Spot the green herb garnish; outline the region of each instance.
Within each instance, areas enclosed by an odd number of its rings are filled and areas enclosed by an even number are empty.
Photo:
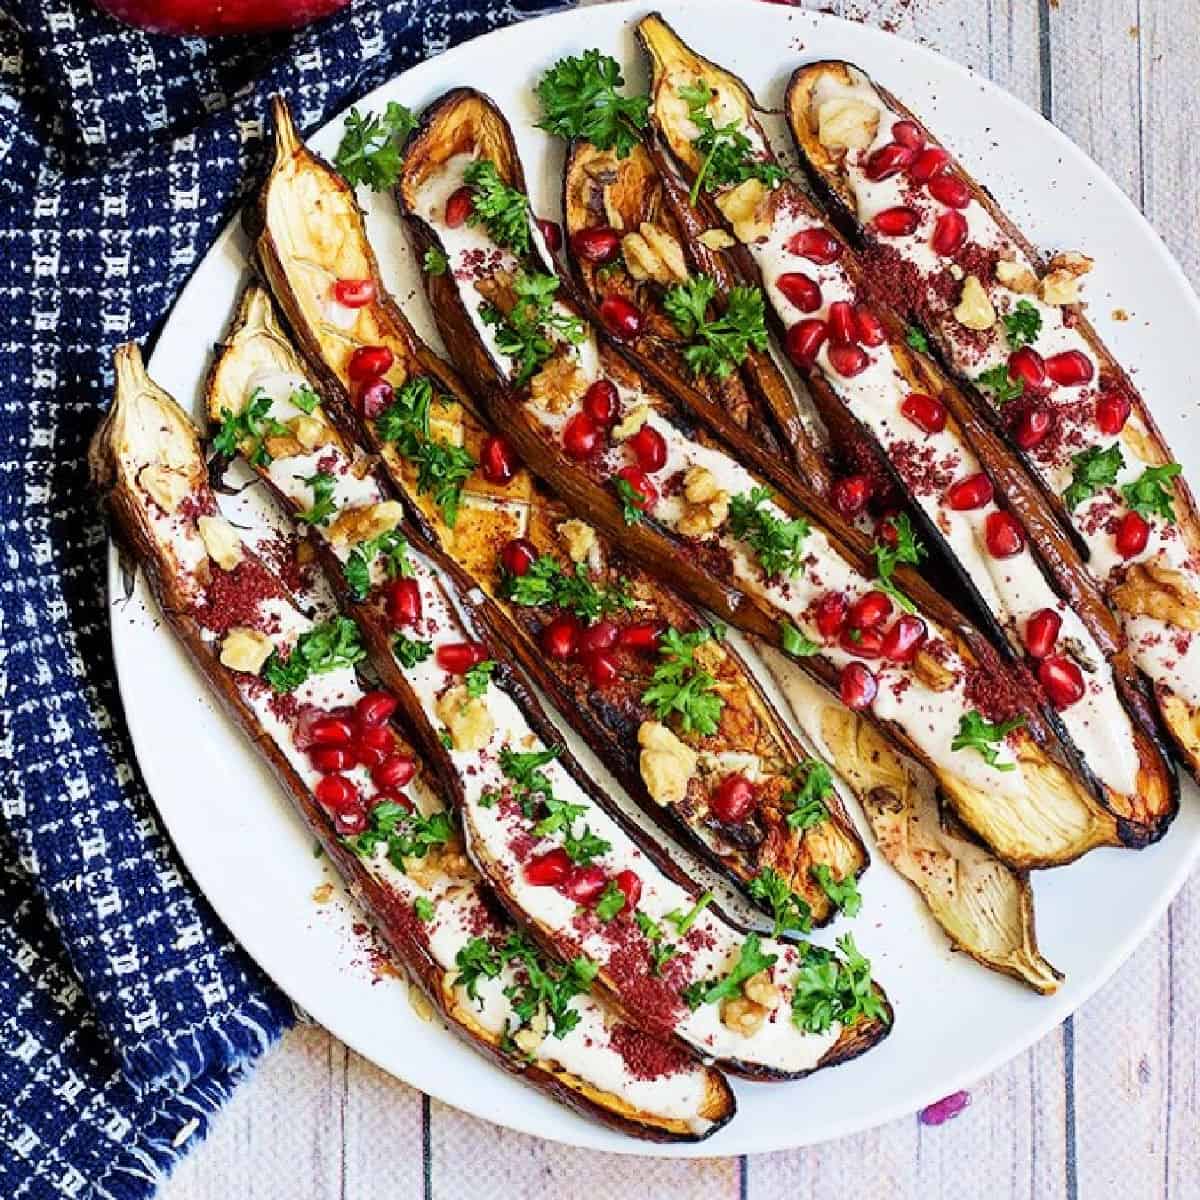
[[[906,328],[904,337],[907,345],[913,350],[923,354],[929,353],[930,347],[925,333],[917,327],[911,325]]]
[[[916,611],[915,605],[895,584],[892,579],[895,567],[899,564],[916,565],[926,556],[926,549],[914,531],[909,517],[905,512],[890,518],[891,526],[895,532],[896,542],[894,546],[879,540],[871,547],[876,563],[877,581],[879,589],[890,595],[904,611],[911,613]]]
[[[637,910],[634,915],[637,926],[648,941],[652,975],[657,977],[661,976],[663,967],[678,953],[678,946],[667,940],[664,929],[647,914]]]
[[[464,679],[468,696],[472,698],[480,698],[486,693],[492,672],[496,669],[497,663],[493,660],[484,660],[469,668],[465,674]]]
[[[615,149],[618,158],[626,158],[647,125],[648,98],[644,96],[623,97],[618,90],[625,82],[618,62],[594,49],[588,49],[581,56],[562,58],[545,72],[535,88],[542,109],[542,119],[537,126],[566,140],[583,139],[603,150]]]
[[[714,900],[714,894],[710,891],[705,891],[687,913],[680,913],[677,909],[667,914],[666,919],[672,922],[681,937],[686,935],[700,915]]]
[[[809,523],[802,518],[788,519],[776,515],[767,505],[772,495],[769,489],[756,485],[749,494],[743,493],[733,497],[730,506],[730,522],[734,536],[746,542],[754,552],[766,576],[795,576],[801,569],[804,561],[803,544],[810,531]]]
[[[1181,474],[1181,466],[1177,462],[1159,466],[1148,467],[1136,481],[1122,486],[1121,491],[1126,504],[1135,511],[1145,516],[1158,515],[1169,521],[1174,521],[1173,494],[1168,482]]]
[[[644,508],[651,498],[640,492],[624,477],[618,476],[614,480],[615,489],[622,506],[623,518],[626,525],[634,525],[640,522],[644,514]]]
[[[751,933],[746,938],[739,950],[737,959],[729,972],[720,979],[700,984],[699,989],[692,983],[684,994],[690,1006],[694,1009],[701,1003],[715,1003],[736,997],[740,993],[743,982],[767,969],[777,961],[779,955],[762,953],[759,934]],[[688,993],[698,998],[698,1003],[692,1003]]]
[[[1011,377],[1006,364],[999,364],[979,374],[975,380],[976,384],[990,392],[996,404],[1001,405],[1018,398],[1024,394],[1024,379]]]
[[[664,720],[673,713],[678,713],[682,731],[707,736],[716,732],[725,701],[715,689],[716,679],[695,662],[695,651],[713,635],[710,629],[699,629],[684,635],[674,628],[668,628],[659,639],[660,661],[651,678],[650,687],[642,694],[642,702],[650,706],[659,720]]]
[[[1042,318],[1040,312],[1030,301],[1023,299],[1017,302],[1013,311],[1002,318],[1009,346],[1014,350],[1035,342],[1042,326]]]
[[[433,648],[430,642],[417,639],[411,639],[401,633],[396,633],[393,639],[393,652],[402,666],[409,669],[426,660],[433,654]]]
[[[1068,511],[1073,511],[1079,504],[1097,494],[1101,489],[1115,484],[1119,473],[1125,464],[1120,444],[1115,442],[1106,449],[1094,447],[1073,456],[1071,460],[1073,471],[1072,481],[1062,495]]]
[[[417,120],[408,108],[394,101],[389,102],[383,114],[361,115],[355,107],[346,118],[345,130],[333,164],[346,180],[353,185],[364,184],[372,190],[382,190],[392,186],[399,177],[402,165],[400,151],[404,139],[417,125]]]
[[[407,555],[408,549],[407,539],[397,530],[391,530],[354,546],[343,567],[343,573],[348,588],[353,598],[360,601],[365,599],[370,592],[371,580],[371,567],[377,558],[382,558],[386,577],[390,579],[412,577],[413,569]]]
[[[828,864],[816,864],[810,867],[810,874],[834,906],[848,917],[856,917],[861,909],[862,902],[854,874],[848,874],[843,880],[835,880]]]
[[[424,923],[430,922],[434,916],[434,905],[428,898],[421,896],[415,899],[413,903],[414,912],[418,919]]]
[[[213,451],[226,458],[234,458],[246,444],[245,456],[250,465],[257,467],[267,467],[272,460],[264,445],[267,436],[285,436],[290,432],[287,426],[267,416],[272,406],[271,398],[260,388],[256,388],[242,411],[235,413],[226,407],[221,410],[221,427],[212,439]]]
[[[812,929],[811,908],[805,900],[793,893],[786,879],[768,865],[750,883],[748,889],[750,896],[769,909],[774,921],[772,936],[778,937],[783,933],[806,933]]]
[[[790,622],[781,622],[780,627],[780,634],[781,646],[785,652],[794,657],[810,657],[820,652],[821,646],[802,634],[798,628]]]
[[[1022,715],[1001,723],[989,723],[976,709],[961,716],[958,731],[950,744],[952,751],[971,749],[978,751],[989,765],[1003,771],[1015,770],[1016,764],[1012,762],[1003,763],[999,761],[998,747],[1009,733],[1025,725],[1026,718]]]
[[[473,204],[468,223],[472,225],[483,225],[496,243],[521,255],[528,253],[531,244],[530,233],[529,202],[524,193],[506,184],[491,160],[479,159],[469,164],[464,171],[464,180],[473,192]]]
[[[546,274],[521,272],[512,283],[516,303],[506,315],[491,305],[482,306],[479,313],[482,322],[497,328],[496,344],[499,350],[516,362],[517,371],[512,381],[514,387],[522,387],[555,351],[558,341],[578,346],[586,337],[583,322],[573,314],[555,310],[554,297],[560,282],[556,277]]]
[[[563,848],[572,862],[582,866],[590,865],[594,859],[603,855],[611,849],[611,843],[596,835],[585,825],[582,833],[578,835],[568,830],[563,840]]]
[[[791,810],[785,819],[791,829],[803,831],[818,825],[829,816],[825,800],[833,791],[832,773],[826,764],[815,759],[810,759],[794,768],[793,778],[800,786],[785,793],[781,798],[781,803],[791,803]]]
[[[329,518],[337,510],[333,499],[336,483],[335,476],[326,472],[319,472],[311,476],[302,478],[302,482],[311,489],[313,496],[313,503],[310,508],[295,515],[298,521],[313,526],[322,526],[328,523]]]
[[[443,250],[436,246],[430,246],[426,251],[422,260],[422,267],[424,272],[429,275],[438,276],[444,275],[449,269],[449,261]]]
[[[684,284],[669,289],[663,299],[663,307],[678,330],[691,343],[683,351],[684,357],[694,374],[724,379],[743,362],[751,349],[763,351],[767,344],[764,301],[760,288],[733,287],[728,294],[725,311],[713,319],[708,318],[708,309],[717,292],[716,283],[707,274],[692,275]]]
[[[594,912],[600,920],[607,922],[616,917],[626,906],[627,901],[624,893],[617,885],[615,881],[610,879],[595,904]]]
[[[532,818],[538,805],[548,803],[553,797],[552,785],[547,775],[540,769],[556,759],[560,752],[560,747],[551,747],[542,751],[516,752],[504,746],[500,755],[500,766],[502,771],[511,782],[513,797],[521,806],[526,817]]]
[[[614,612],[631,610],[636,604],[624,580],[616,588],[601,588],[590,582],[585,564],[576,564],[574,573],[565,572],[556,559],[548,555],[540,555],[522,576],[505,575],[500,586],[501,595],[515,604],[526,607],[555,607],[570,611],[588,624]]]
[[[353,665],[367,657],[357,625],[349,618],[338,616],[301,634],[286,659],[281,658],[277,650],[264,663],[263,675],[274,690],[283,693],[293,691],[312,675],[322,674]]]
[[[288,401],[295,407],[307,415],[311,415],[319,405],[320,400],[316,393],[306,384],[302,384],[293,390]]]
[[[399,870],[405,871],[406,859],[424,859],[431,849],[446,844],[454,834],[453,819],[445,810],[432,813],[427,816],[393,801],[386,801],[375,806],[370,812],[368,830],[349,840],[351,847],[362,856],[372,856],[380,845],[385,845],[389,862]]]
[[[544,807],[547,815],[537,822],[533,827],[533,833],[539,837],[546,837],[561,830],[569,832],[575,820],[587,812],[587,806],[560,800],[551,793],[545,793],[544,798]]]
[[[801,946],[802,964],[793,982],[792,1017],[795,1026],[807,1032],[817,1034],[826,1032],[835,1021],[848,1027],[863,1019],[889,1021],[887,1009],[872,985],[869,961],[860,954],[851,934],[847,933],[836,942],[844,957],[841,961],[830,950],[807,943]]]

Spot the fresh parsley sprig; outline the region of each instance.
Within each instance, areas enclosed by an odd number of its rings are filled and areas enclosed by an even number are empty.
[[[363,660],[367,656],[357,625],[347,617],[340,616],[318,625],[300,635],[287,658],[282,658],[277,651],[272,652],[264,664],[263,675],[274,690],[283,693],[293,691],[313,675],[322,674],[353,665]]]
[[[1002,321],[1010,348],[1014,350],[1035,343],[1042,327],[1042,318],[1040,312],[1030,301],[1023,299],[1018,301],[1012,312],[1003,316]]]
[[[617,475],[613,481],[617,496],[622,506],[622,512],[624,523],[629,526],[637,524],[641,521],[644,514],[644,509],[651,498],[638,490],[626,479]]]
[[[802,958],[801,966],[793,982],[792,1022],[803,1031],[815,1034],[825,1033],[835,1022],[848,1027],[862,1020],[888,1020],[888,1012],[872,983],[870,963],[859,951],[850,933],[837,940],[837,945],[843,956],[841,960],[829,950],[806,942],[801,948]]]
[[[638,928],[647,940],[652,974],[657,977],[661,976],[663,968],[679,951],[678,945],[668,940],[662,926],[643,911],[636,911],[634,917]]]
[[[540,804],[545,804],[554,797],[551,779],[540,769],[559,757],[560,747],[551,747],[540,751],[518,752],[504,746],[500,755],[500,766],[503,773],[510,781],[513,798],[519,803],[526,817],[532,819]]]
[[[594,859],[603,855],[611,849],[611,843],[595,834],[585,825],[581,834],[576,834],[569,829],[563,839],[563,848],[573,863],[582,866],[590,865]]]
[[[432,642],[418,639],[412,639],[401,633],[396,633],[393,639],[393,651],[403,667],[411,668],[428,659],[433,653]]]
[[[505,575],[500,586],[501,595],[515,604],[525,607],[556,607],[572,612],[585,622],[591,623],[611,613],[631,610],[636,603],[623,579],[618,587],[598,587],[589,580],[585,564],[576,564],[573,573],[564,570],[556,559],[548,555],[540,555],[522,576]]]
[[[610,879],[596,902],[593,910],[600,921],[609,922],[625,909],[627,902],[626,896],[614,880]]]
[[[265,446],[266,439],[271,436],[285,436],[290,432],[287,426],[267,416],[273,404],[271,399],[262,388],[257,388],[251,395],[245,407],[237,414],[228,408],[221,409],[221,426],[212,439],[212,449],[224,458],[234,458],[240,452],[244,452],[247,461],[254,467],[269,467],[272,459]]]
[[[889,519],[895,534],[895,546],[883,541],[875,542],[872,549],[876,564],[877,581],[879,589],[890,595],[904,611],[911,613],[916,611],[915,605],[899,588],[893,581],[894,568],[899,564],[918,565],[926,555],[926,549],[914,531],[909,516],[905,513],[901,513]]]
[[[468,696],[472,698],[479,698],[486,694],[491,675],[497,667],[497,663],[493,660],[484,660],[474,665],[465,672],[464,680]]]
[[[729,972],[716,981],[695,981],[684,990],[683,996],[685,1001],[693,1011],[703,1004],[710,1004],[733,998],[740,994],[742,984],[755,975],[767,969],[777,961],[779,955],[762,953],[760,935],[751,932],[739,949],[737,958]]]
[[[400,151],[404,141],[418,123],[411,110],[394,101],[388,103],[383,113],[363,115],[354,107],[347,117],[344,133],[335,156],[334,166],[351,185],[364,184],[372,190],[382,190],[395,184],[400,174],[402,163]]]
[[[515,387],[522,387],[552,355],[561,341],[575,346],[583,341],[586,335],[583,322],[572,314],[555,309],[554,298],[561,282],[555,277],[547,274],[522,272],[513,281],[514,303],[507,315],[490,304],[480,308],[480,318],[485,324],[497,328],[496,341],[499,350],[514,361],[517,369],[512,381]]]
[[[853,919],[861,910],[862,901],[854,874],[849,874],[840,880],[834,878],[830,867],[824,863],[810,866],[810,875],[837,909]]]
[[[1169,521],[1174,520],[1173,494],[1169,481],[1180,475],[1182,469],[1179,463],[1170,463],[1159,466],[1148,467],[1138,479],[1121,487],[1122,496],[1129,507],[1144,516],[1157,515]]]
[[[483,225],[496,243],[521,255],[528,253],[531,244],[529,202],[524,193],[504,182],[494,162],[486,159],[480,159],[468,164],[462,176],[472,191],[473,204],[468,223],[472,225]]]
[[[312,490],[313,503],[310,508],[295,515],[298,521],[311,526],[324,526],[336,510],[334,495],[336,483],[335,477],[327,472],[322,471],[310,476],[302,478],[302,482]]]
[[[363,601],[370,592],[372,567],[376,559],[382,559],[386,578],[412,577],[413,573],[412,565],[408,558],[408,541],[399,531],[394,529],[357,544],[352,549],[343,567],[344,578],[351,595],[355,600]]]
[[[426,858],[432,849],[447,844],[454,834],[453,820],[449,812],[442,810],[426,815],[393,801],[385,801],[370,810],[368,829],[351,839],[349,845],[361,856],[373,856],[380,845],[385,846],[388,860],[400,871],[406,871],[406,860]]]
[[[829,814],[826,800],[833,792],[832,775],[828,765],[815,759],[810,759],[796,766],[791,777],[798,786],[782,795],[781,802],[792,805],[785,821],[791,829],[801,831],[814,827],[827,819]]]
[[[998,770],[1010,771],[1015,769],[1016,763],[999,761],[999,746],[1008,734],[1025,725],[1027,719],[1022,715],[1000,723],[989,723],[978,711],[972,710],[961,717],[958,731],[951,742],[951,750],[973,749],[980,753],[987,763]]]
[[[804,899],[793,892],[786,879],[771,867],[767,865],[750,882],[748,888],[749,895],[770,910],[774,922],[772,936],[777,937],[784,933],[808,933],[812,927],[811,907]]]
[[[794,657],[810,657],[819,653],[821,648],[819,644],[806,636],[792,622],[780,622],[780,644],[785,652]]]
[[[691,342],[683,351],[684,359],[695,375],[710,375],[721,381],[743,363],[751,349],[762,351],[766,348],[765,309],[762,290],[752,287],[733,287],[728,294],[725,312],[709,320],[708,310],[716,294],[716,284],[708,275],[692,275],[685,283],[668,290],[663,299],[664,309],[681,334]]]
[[[930,349],[928,340],[924,332],[917,326],[909,325],[906,329],[904,337],[906,343],[911,349],[923,354],[928,354]]]
[[[712,630],[705,628],[683,634],[674,628],[668,628],[659,639],[660,661],[652,675],[650,685],[642,696],[642,702],[649,706],[659,720],[664,720],[672,714],[678,714],[682,732],[708,736],[716,732],[724,706],[724,699],[716,689],[716,679],[695,662],[695,651],[712,637]]]
[[[422,269],[427,275],[438,276],[445,275],[449,267],[449,261],[443,250],[435,246],[430,246],[426,251],[422,260]]]
[[[1007,364],[999,364],[979,374],[975,380],[976,384],[990,393],[995,403],[1001,405],[1021,397],[1024,392],[1024,379],[1014,378],[1010,375]]]
[[[695,904],[685,914],[676,909],[667,914],[665,919],[671,922],[675,927],[680,937],[686,936],[703,911],[714,901],[715,897],[711,891],[705,891],[698,898]]]
[[[754,178],[773,189],[783,182],[786,174],[779,165],[754,156],[752,142],[741,130],[736,120],[718,128],[707,110],[714,92],[699,79],[695,84],[682,86],[677,93],[689,105],[689,118],[699,132],[692,145],[702,160],[691,190],[691,204],[696,205],[701,189],[712,192]]]
[[[580,56],[560,59],[542,76],[535,89],[541,106],[542,118],[537,127],[568,140],[583,139],[603,150],[615,149],[618,158],[626,158],[647,126],[649,100],[647,96],[624,96],[618,91],[625,83],[619,64],[612,58],[590,48]]]
[[[765,487],[755,485],[750,492],[734,496],[730,504],[730,522],[734,536],[746,542],[754,552],[767,577],[797,575],[804,563],[803,544],[810,531],[809,523],[802,518],[786,519],[777,515],[767,506],[773,494]]]
[[[1115,484],[1119,473],[1125,464],[1120,444],[1115,442],[1105,449],[1093,447],[1073,456],[1071,460],[1073,471],[1072,480],[1062,495],[1068,511],[1072,511],[1080,504],[1095,495],[1104,488]]]

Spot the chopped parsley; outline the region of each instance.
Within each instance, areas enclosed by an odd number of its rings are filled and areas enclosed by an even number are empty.
[[[716,679],[695,662],[695,651],[712,637],[712,630],[705,628],[682,634],[676,628],[668,628],[659,639],[660,661],[651,678],[650,687],[642,694],[642,702],[650,706],[659,720],[664,720],[673,713],[679,714],[681,731],[707,736],[716,732],[725,702],[715,687]]]
[[[616,491],[622,506],[623,518],[626,525],[634,525],[640,522],[643,516],[643,509],[651,498],[639,491],[625,478],[617,476],[614,481]]]
[[[346,180],[353,185],[364,184],[372,190],[382,190],[391,186],[398,180],[402,165],[400,151],[403,141],[418,123],[409,108],[394,101],[388,103],[383,114],[361,115],[355,107],[346,118],[345,129],[333,164]]]
[[[1122,496],[1129,507],[1144,516],[1157,515],[1169,521],[1174,520],[1173,494],[1168,482],[1181,474],[1181,467],[1177,462],[1148,468],[1136,481],[1122,486]]]
[[[413,576],[413,568],[407,556],[408,542],[398,530],[394,529],[355,545],[343,567],[344,578],[353,599],[363,601],[370,592],[371,580],[371,568],[376,559],[382,557],[386,576],[390,579]]]
[[[825,800],[833,791],[832,775],[828,765],[815,759],[810,759],[795,768],[792,779],[800,786],[783,794],[780,802],[792,804],[785,821],[792,830],[804,831],[823,822],[829,815]]]
[[[538,821],[533,827],[533,833],[539,837],[546,837],[561,830],[569,832],[575,820],[587,812],[587,806],[572,803],[558,799],[550,791],[544,794],[544,807],[547,815]]]
[[[774,922],[772,936],[778,937],[783,933],[807,933],[812,929],[811,909],[807,902],[791,890],[787,880],[768,865],[749,884],[748,891],[750,896],[770,911]]]
[[[903,611],[911,613],[916,611],[914,603],[895,585],[892,579],[895,567],[899,564],[916,565],[926,556],[926,549],[913,530],[909,516],[903,512],[889,519],[895,534],[897,543],[893,546],[878,540],[871,549],[875,558],[878,588],[891,596]]]
[[[759,288],[734,286],[729,292],[725,312],[710,321],[707,310],[716,295],[717,285],[707,274],[692,275],[684,284],[668,289],[663,300],[664,309],[678,330],[691,343],[683,350],[684,358],[694,374],[724,379],[743,362],[751,349],[764,350],[767,344],[763,294]]]
[[[515,604],[525,607],[556,607],[572,612],[585,622],[591,623],[606,615],[631,609],[636,605],[624,579],[616,588],[598,587],[589,580],[586,566],[581,563],[575,565],[574,573],[566,572],[556,559],[548,555],[540,555],[522,576],[505,575],[500,586],[501,595]]]
[[[594,912],[601,921],[608,922],[615,918],[626,906],[626,897],[623,891],[619,888],[614,880],[610,879],[598,899],[594,907]]]
[[[976,384],[990,392],[995,403],[1001,405],[1021,397],[1024,392],[1024,380],[1020,378],[1015,379],[1011,377],[1006,364],[999,364],[979,374],[975,379]]]
[[[447,255],[438,247],[432,246],[426,250],[422,260],[422,268],[426,274],[437,276],[445,275],[449,266]]]
[[[531,245],[529,203],[525,194],[504,182],[494,162],[486,159],[479,159],[469,164],[464,171],[464,181],[472,189],[473,203],[468,223],[472,225],[483,225],[496,243],[521,255],[528,253]]]
[[[560,752],[560,747],[551,747],[543,751],[517,752],[504,746],[500,755],[501,770],[511,782],[513,795],[527,817],[532,817],[539,803],[544,803],[553,796],[552,784],[541,768],[556,759]]]
[[[810,531],[809,523],[802,518],[786,519],[776,515],[767,505],[772,496],[770,489],[756,485],[748,494],[743,493],[733,497],[730,506],[730,522],[734,536],[746,542],[754,552],[767,577],[797,575],[803,564],[803,544]]]
[[[325,525],[336,510],[336,506],[333,498],[336,485],[335,477],[331,474],[322,471],[311,476],[302,478],[302,482],[311,489],[313,496],[313,503],[310,508],[295,515],[298,521],[312,526]]]
[[[265,663],[263,673],[267,681],[275,691],[284,693],[293,691],[311,676],[355,665],[367,656],[357,625],[345,616],[338,616],[301,634],[286,659],[280,657],[278,651],[273,651]]]
[[[961,716],[958,731],[950,744],[952,751],[971,749],[978,751],[988,764],[999,770],[1008,771],[1015,769],[1016,764],[1012,762],[1003,763],[999,761],[998,747],[1009,733],[1023,726],[1026,720],[1022,715],[1000,723],[987,722],[978,711],[973,710]]]
[[[558,278],[547,274],[521,272],[512,283],[516,303],[506,315],[492,305],[482,306],[479,314],[484,323],[497,328],[496,343],[499,350],[515,362],[518,370],[512,381],[514,387],[520,387],[529,381],[541,366],[555,352],[556,340],[578,346],[586,337],[583,322],[573,314],[555,310],[554,297],[560,283]]]
[[[267,416],[272,406],[271,398],[260,388],[256,388],[245,406],[238,414],[227,408],[221,409],[221,427],[212,439],[213,451],[225,458],[232,458],[242,451],[250,465],[257,467],[268,467],[272,460],[265,446],[265,439],[270,436],[285,436],[290,432],[287,426]]]
[[[601,856],[611,849],[611,843],[596,835],[585,825],[582,833],[578,835],[568,830],[563,841],[563,847],[569,858],[576,864],[582,866],[590,865],[594,859]]]
[[[414,912],[418,919],[424,923],[432,921],[434,914],[434,905],[427,897],[419,896],[414,900],[413,905]]]
[[[857,887],[855,876],[851,873],[841,880],[835,880],[828,864],[816,864],[810,867],[810,874],[834,906],[848,917],[854,918],[861,911],[862,899]]]
[[[904,336],[906,344],[912,349],[920,353],[927,354],[930,349],[928,340],[924,332],[916,326],[910,325],[906,328]]]
[[[681,937],[686,935],[700,915],[714,900],[714,894],[710,891],[705,891],[687,913],[680,913],[677,909],[667,914],[666,919],[672,923]]]
[[[1042,318],[1040,312],[1030,301],[1023,299],[1017,302],[1013,311],[1002,318],[1009,346],[1014,350],[1035,343],[1042,326]]]
[[[293,390],[289,398],[291,404],[307,415],[311,415],[319,405],[320,400],[316,393],[306,384],[302,384]]]
[[[428,659],[433,654],[433,648],[431,642],[417,639],[411,639],[401,633],[396,633],[393,639],[393,652],[404,668],[411,668]]]
[[[647,123],[649,101],[647,96],[622,96],[618,90],[625,82],[617,61],[595,49],[588,49],[581,56],[562,58],[545,72],[535,88],[541,107],[542,118],[537,126],[566,140],[583,139],[603,150],[615,149],[618,158],[625,158],[639,139]]]
[[[1072,511],[1081,503],[1098,493],[1101,489],[1115,484],[1119,473],[1125,464],[1119,443],[1115,442],[1106,449],[1093,447],[1073,456],[1071,460],[1073,470],[1072,481],[1062,495],[1068,511]]]
[[[770,967],[777,961],[778,955],[762,953],[759,934],[751,933],[746,938],[739,950],[737,959],[729,972],[717,981],[697,981],[687,987],[683,994],[685,1001],[693,1011],[703,1004],[709,1004],[736,997],[745,981]]]
[[[816,1034],[825,1033],[835,1021],[844,1026],[851,1026],[863,1019],[888,1021],[886,1006],[873,987],[869,961],[859,952],[851,934],[847,933],[836,942],[845,959],[840,961],[830,950],[807,943],[801,945],[802,964],[793,982],[792,1022],[803,1031]]]
[[[643,911],[636,911],[634,915],[637,926],[648,941],[652,975],[657,977],[661,976],[663,968],[678,952],[678,946],[667,940],[662,926]]]
[[[484,660],[469,668],[464,676],[464,680],[468,696],[472,698],[479,698],[486,694],[492,672],[496,669],[497,663],[493,660]]]
[[[372,856],[380,845],[385,846],[388,861],[399,870],[405,871],[406,859],[424,859],[433,848],[447,844],[454,834],[453,821],[449,812],[441,810],[427,816],[393,801],[386,801],[375,806],[370,812],[368,829],[350,840],[349,844],[361,856]]]
[[[794,657],[810,657],[820,652],[820,645],[803,635],[797,627],[790,622],[781,622],[780,627],[780,642],[784,651]]]

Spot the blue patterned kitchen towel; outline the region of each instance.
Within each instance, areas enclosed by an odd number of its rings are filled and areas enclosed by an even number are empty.
[[[209,1118],[242,1075],[292,1020],[291,1008],[223,930],[180,866],[154,815],[132,757],[113,676],[104,578],[105,536],[86,486],[85,447],[112,390],[111,351],[119,341],[152,339],[173,298],[263,168],[267,96],[281,90],[306,129],[399,70],[457,41],[561,4],[561,0],[356,0],[347,11],[296,35],[210,43],[149,37],[123,29],[79,0],[0,0],[0,1041],[0,1199],[147,1197],[181,1154],[204,1135]]]

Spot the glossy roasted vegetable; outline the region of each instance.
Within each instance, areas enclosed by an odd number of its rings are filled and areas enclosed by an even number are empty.
[[[135,346],[117,351],[117,398],[94,439],[89,458],[93,481],[102,495],[117,538],[139,564],[170,626],[233,719],[262,754],[299,813],[358,898],[366,905],[395,956],[446,1022],[475,1048],[560,1101],[629,1135],[656,1140],[696,1140],[713,1132],[734,1115],[734,1099],[720,1074],[629,1027],[587,995],[573,967],[553,962],[505,922],[464,854],[459,833],[412,749],[388,723],[397,701],[385,692],[363,692],[353,665],[363,652],[350,626],[315,626],[217,510],[194,427],[177,405],[147,377]],[[480,985],[463,982],[467,966],[483,957],[496,971]],[[368,742],[378,761],[372,771],[342,760],[366,752]],[[302,658],[311,669],[305,679],[279,690]],[[664,1064],[656,1079],[642,1077],[647,1060]],[[558,1013],[553,1031],[546,1028],[550,1000]],[[529,1010],[518,1016],[518,996],[530,998]],[[383,770],[391,771],[387,790],[376,782]]]
[[[849,63],[824,61],[798,70],[788,91],[788,113],[805,169],[834,213],[864,244],[874,285],[907,319],[919,324],[972,399],[981,418],[990,419],[1020,453],[1060,518],[1084,552],[1091,574],[1119,618],[1132,660],[1154,688],[1160,714],[1193,775],[1200,761],[1200,574],[1195,565],[1200,533],[1194,501],[1131,378],[1105,347],[1079,307],[1081,281],[1092,265],[1086,255],[1068,251],[1044,260],[986,192],[902,103]],[[833,105],[856,115],[861,146],[845,150],[833,143],[819,116]],[[912,231],[900,237],[887,210],[901,210]],[[897,159],[894,171],[879,167],[884,153]],[[911,153],[893,148],[902,137],[911,144]]]
[[[1177,783],[1157,740],[1155,724],[1117,626],[1083,565],[1017,460],[927,358],[905,344],[903,327],[887,307],[870,302],[870,288],[852,251],[777,164],[741,82],[694,53],[658,18],[650,17],[638,27],[653,64],[653,117],[688,177],[699,182],[761,279],[783,338],[831,428],[853,425],[853,435],[871,439],[918,515],[925,541],[941,553],[1002,647],[1037,676],[1049,702],[1044,706],[1079,769],[1089,777],[1100,799],[1117,816],[1125,844],[1140,846],[1162,835],[1177,809]],[[773,187],[752,176],[739,183],[704,177],[703,135],[693,135],[706,120],[742,138],[752,161],[780,171]],[[829,117],[837,137],[849,137],[847,109],[839,107]]]

